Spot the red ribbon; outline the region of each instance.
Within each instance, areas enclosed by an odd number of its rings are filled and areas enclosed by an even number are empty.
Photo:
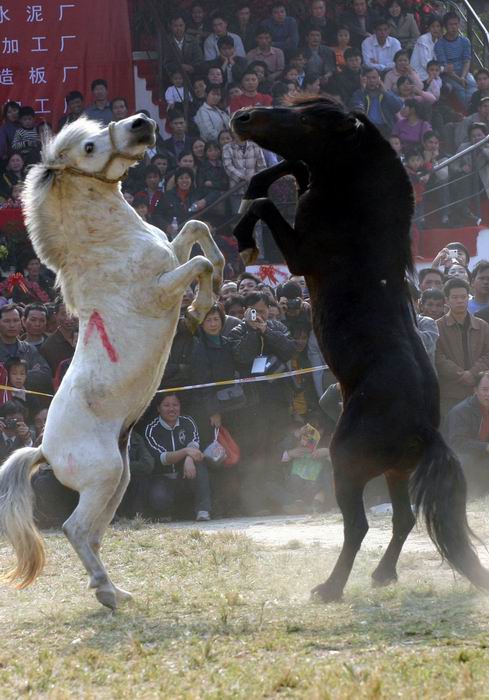
[[[118,353],[112,344],[108,336],[104,321],[98,311],[93,311],[89,320],[84,339],[84,345],[87,345],[89,341],[94,329],[98,331],[102,344],[108,355],[111,362],[117,363],[119,359]]]
[[[277,270],[273,265],[261,265],[257,273],[259,277],[262,281],[266,280],[270,280],[272,285],[279,285],[279,279],[277,278],[277,274],[281,274],[282,276],[286,276],[282,272]]]
[[[15,286],[17,286],[25,293],[29,293],[24,276],[19,272],[10,275],[4,284],[3,289],[6,289],[9,295],[11,295]]]

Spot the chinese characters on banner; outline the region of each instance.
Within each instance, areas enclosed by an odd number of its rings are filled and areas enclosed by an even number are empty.
[[[71,90],[79,90],[84,94],[87,107],[91,103],[90,82],[97,78],[105,78],[109,87],[109,98],[125,96],[132,110],[134,99],[131,44],[127,0],[46,0],[35,3],[18,0],[0,0],[0,100],[2,105],[10,99],[33,107],[37,114],[55,127],[66,110],[65,97]]]

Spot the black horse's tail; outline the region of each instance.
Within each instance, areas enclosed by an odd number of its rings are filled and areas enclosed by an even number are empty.
[[[466,511],[466,482],[459,460],[443,439],[438,431],[433,430],[422,458],[411,479],[411,492],[417,513],[423,512],[428,533],[443,558],[447,560],[456,571],[468,578],[470,582],[480,589],[489,590],[489,571],[482,566],[471,540],[474,536],[468,525]]]

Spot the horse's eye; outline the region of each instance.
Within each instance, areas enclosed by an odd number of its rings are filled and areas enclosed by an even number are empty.
[[[88,154],[92,153],[94,150],[94,144],[92,143],[87,143],[85,146],[85,152]]]

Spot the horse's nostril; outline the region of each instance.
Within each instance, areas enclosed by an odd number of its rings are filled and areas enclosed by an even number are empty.
[[[251,120],[251,116],[250,112],[244,112],[244,113],[237,116],[236,119],[238,121],[242,123],[245,122],[247,122]]]
[[[140,129],[148,125],[147,121],[141,118],[137,118],[131,125],[131,129],[135,130]]]

